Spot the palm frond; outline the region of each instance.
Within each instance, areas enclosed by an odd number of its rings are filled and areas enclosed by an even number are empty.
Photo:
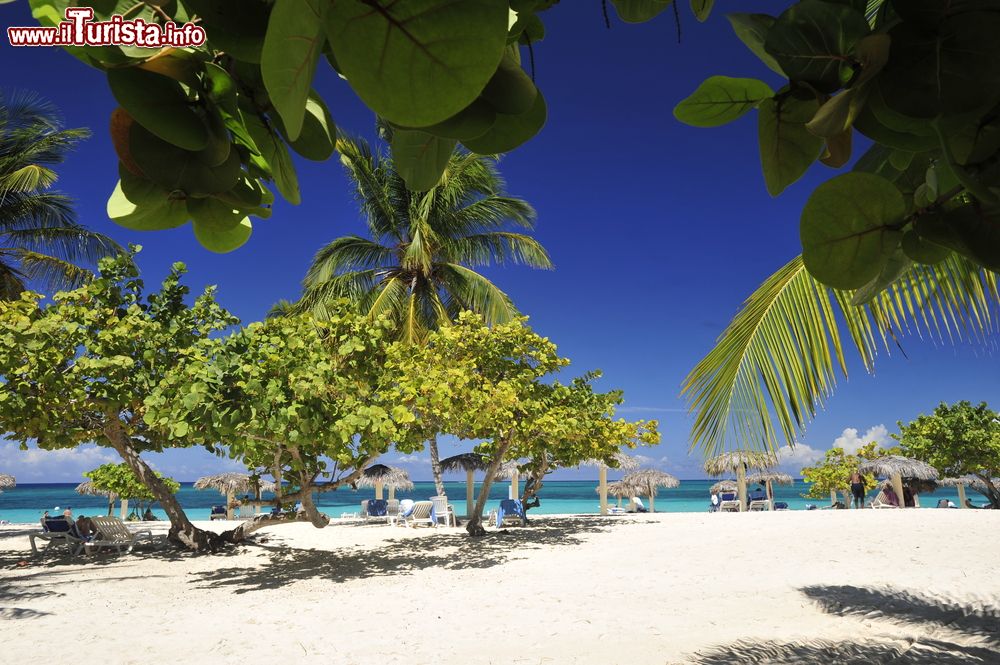
[[[308,289],[332,279],[336,275],[365,268],[388,266],[395,258],[393,250],[374,241],[358,236],[347,236],[336,239],[323,247],[316,253],[303,281],[304,288]]]
[[[7,171],[0,169],[0,192],[29,192],[39,189],[45,189],[54,184],[57,178],[55,172],[48,168],[37,164],[29,164]]]
[[[25,277],[15,266],[7,261],[6,253],[0,252],[0,300],[12,300],[16,299],[26,290]]]
[[[387,157],[374,153],[364,140],[341,136],[337,140],[337,147],[341,161],[355,187],[356,195],[372,235],[377,239],[390,237],[397,241],[402,241],[401,229],[405,227],[399,213],[397,184],[391,181]]]
[[[51,256],[29,251],[16,251],[11,254],[16,256],[21,270],[27,282],[40,286],[44,292],[66,291],[75,289],[90,281],[93,277],[93,272],[67,261]]]
[[[460,310],[470,310],[481,314],[488,325],[493,325],[508,322],[517,316],[518,312],[509,296],[489,280],[478,273],[459,264],[440,264],[436,266],[435,275],[443,284],[445,290]]]
[[[494,264],[503,265],[509,263],[517,265],[525,265],[540,269],[552,269],[553,265],[547,251],[537,240],[525,234],[510,232],[491,232],[446,240],[440,254],[449,262],[456,262],[474,266],[484,266]]]
[[[902,335],[915,333],[943,341],[970,337],[982,340],[996,331],[996,309],[1000,299],[997,276],[956,255],[934,266],[917,265],[869,304],[861,307],[850,304],[853,293],[829,289],[810,277],[798,256],[771,276],[745,301],[744,306],[718,339],[716,345],[687,375],[682,390],[695,417],[690,440],[709,457],[731,447],[774,451],[783,443],[790,444],[835,388],[837,371],[847,376],[846,356],[840,330],[843,324],[866,369],[871,371],[880,347],[888,353]]]
[[[360,305],[377,286],[379,282],[379,271],[371,269],[348,272],[336,275],[324,281],[319,281],[312,283],[304,289],[300,300],[293,304],[291,308],[293,313],[299,313],[310,312],[319,319],[324,319],[327,315],[327,304],[345,298]]]
[[[83,262],[94,266],[101,257],[121,254],[125,251],[118,243],[106,236],[77,225],[72,226],[32,227],[6,231],[0,235],[0,243],[6,248],[12,248],[42,254],[48,254],[60,259],[73,262]]]

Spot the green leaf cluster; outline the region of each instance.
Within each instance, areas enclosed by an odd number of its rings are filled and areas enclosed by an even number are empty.
[[[149,487],[141,481],[135,473],[125,462],[116,464],[112,463],[104,464],[95,469],[85,472],[83,475],[91,480],[95,488],[109,493],[120,499],[145,501],[152,502],[156,498]],[[180,484],[174,479],[162,476],[159,472],[154,472],[171,494],[176,494],[180,488]]]
[[[776,196],[801,177],[816,160],[836,169],[849,163],[855,131],[873,144],[849,172],[832,178],[813,191],[802,212],[800,230],[805,266],[816,279],[833,288],[856,290],[855,303],[868,302],[917,264],[935,264],[956,253],[989,270],[1000,270],[1000,43],[994,37],[1000,29],[1000,7],[988,2],[947,3],[936,0],[889,0],[864,4],[826,0],[798,0],[777,17],[760,14],[733,14],[728,17],[738,37],[771,69],[787,80],[774,94],[762,80],[713,76],[674,109],[677,119],[700,128],[730,122],[756,107],[761,161],[768,191]]]
[[[1000,489],[996,482],[1000,475],[1000,413],[993,410],[984,402],[974,405],[966,400],[951,405],[941,402],[931,414],[922,414],[907,424],[898,422],[900,433],[893,437],[899,440],[902,453],[933,465],[943,477],[976,476],[982,483],[970,486],[984,492],[995,508],[1000,508]]]
[[[810,485],[808,491],[804,496],[808,498],[821,499],[829,498],[831,492],[850,493],[850,479],[862,461],[874,459],[888,454],[892,451],[880,449],[874,441],[862,447],[856,454],[848,454],[842,448],[836,447],[827,450],[823,459],[814,465],[801,469],[802,478]],[[866,492],[874,488],[878,483],[872,474],[863,474],[862,477]]]

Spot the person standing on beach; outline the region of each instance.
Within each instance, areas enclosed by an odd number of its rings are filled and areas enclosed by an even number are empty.
[[[858,509],[864,507],[865,489],[863,477],[856,469],[850,477],[850,483],[853,500],[853,508]]]

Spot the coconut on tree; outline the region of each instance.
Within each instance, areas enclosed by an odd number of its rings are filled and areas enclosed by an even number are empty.
[[[510,297],[477,269],[491,265],[517,264],[538,268],[552,268],[549,255],[539,242],[526,233],[534,228],[535,212],[525,200],[507,195],[495,158],[454,150],[439,185],[425,192],[410,191],[388,155],[357,139],[339,138],[336,145],[368,228],[368,237],[354,235],[337,238],[318,251],[304,279],[302,296],[297,303],[284,303],[272,313],[309,312],[321,320],[327,317],[334,302],[346,298],[371,317],[386,316],[392,322],[396,338],[410,344],[426,344],[428,333],[452,322],[462,310],[478,313],[488,325],[510,322],[519,314]],[[436,437],[431,423],[428,433],[428,444],[437,494],[445,495]]]

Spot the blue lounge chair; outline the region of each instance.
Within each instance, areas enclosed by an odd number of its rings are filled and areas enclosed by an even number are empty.
[[[218,520],[219,519],[223,520],[227,519],[227,511],[226,506],[212,506],[210,516],[210,521]]]
[[[730,492],[722,494],[720,497],[719,512],[736,512],[740,511],[740,503],[736,493]]]
[[[788,510],[789,508],[787,502],[774,502],[774,510]]]
[[[496,525],[498,529],[504,524],[505,520],[510,520],[517,519],[519,525],[523,526],[527,523],[524,511],[523,506],[519,500],[511,499],[506,499],[501,501],[496,520]]]
[[[388,505],[386,500],[382,499],[374,499],[367,502],[367,515],[371,517],[385,517],[387,514]]]
[[[64,517],[55,517],[53,518],[45,518],[42,522],[42,530],[34,532],[28,534],[32,551],[37,553],[36,538],[47,541],[46,549],[52,545],[63,544],[67,545],[74,555],[81,553],[87,540],[80,537],[75,524]]]
[[[770,501],[768,500],[766,492],[762,490],[757,490],[748,494],[748,511],[765,511],[770,509]]]

